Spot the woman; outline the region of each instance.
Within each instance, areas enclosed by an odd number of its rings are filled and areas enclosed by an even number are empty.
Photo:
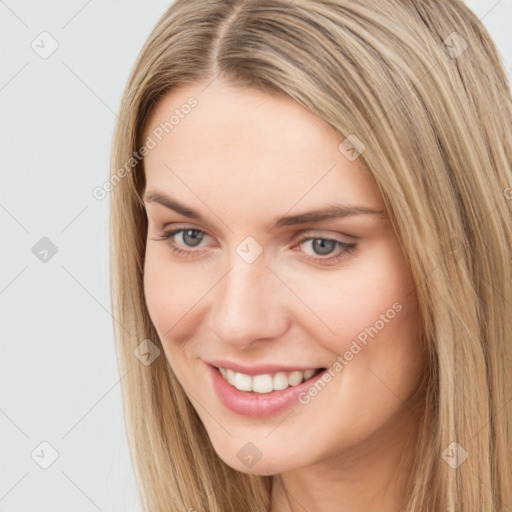
[[[118,350],[129,439],[145,511],[314,511],[505,512],[512,508],[511,393],[512,269],[512,113],[510,92],[495,45],[475,15],[461,1],[307,0],[177,0],[162,17],[140,54],[126,88],[114,140],[112,167],[112,287]]]

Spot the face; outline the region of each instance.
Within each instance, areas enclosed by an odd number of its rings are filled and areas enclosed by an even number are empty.
[[[145,196],[148,230],[144,270],[144,288],[148,310],[173,371],[201,419],[220,458],[239,471],[261,474],[276,474],[349,456],[359,447],[382,443],[382,436],[400,431],[406,403],[418,386],[425,361],[419,340],[417,303],[413,281],[377,189],[367,172],[338,148],[345,137],[288,97],[230,86],[217,79],[203,91],[204,85],[183,85],[167,94],[153,113],[144,132],[156,142],[145,158],[146,185]],[[161,128],[174,113],[173,127]]]

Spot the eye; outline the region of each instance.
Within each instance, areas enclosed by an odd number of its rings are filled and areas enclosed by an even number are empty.
[[[299,242],[299,246],[309,246],[318,257],[306,256],[306,259],[316,261],[322,263],[334,263],[347,256],[354,253],[357,243],[348,243],[340,240],[327,238],[316,237],[304,237]]]
[[[328,239],[323,239],[319,238],[315,239],[307,239],[308,242],[312,242],[311,247],[313,248],[314,252],[320,255],[327,255],[333,251],[336,247],[338,243],[336,240]]]
[[[177,233],[181,232],[181,236],[182,240],[186,246],[192,247],[196,247],[200,244],[204,237],[204,232],[196,229],[183,229],[178,231],[173,232],[173,234],[177,234]]]
[[[194,248],[198,247],[205,238],[206,235],[204,231],[194,228],[189,227],[174,230],[161,234],[153,240],[167,240],[169,245],[172,249],[173,253],[184,256],[195,256],[199,251],[195,250],[187,250],[186,247]],[[181,240],[179,244],[175,241],[181,237]],[[181,248],[185,246],[185,249]]]
[[[341,240],[329,238],[308,236],[300,239],[296,247],[301,247],[304,254],[303,258],[316,263],[328,265],[333,264],[347,256],[354,253],[357,245],[356,243],[348,243]],[[199,229],[191,227],[186,227],[163,233],[153,240],[166,240],[171,249],[173,254],[186,257],[191,257],[199,255],[205,251],[197,250],[201,243],[209,237],[205,232]],[[313,256],[303,249],[308,246],[313,253]]]

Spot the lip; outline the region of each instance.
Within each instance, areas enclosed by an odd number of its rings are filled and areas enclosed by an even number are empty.
[[[252,392],[240,391],[226,381],[217,368],[207,363],[206,368],[210,375],[212,384],[220,400],[227,408],[236,413],[245,416],[256,417],[269,416],[283,411],[288,408],[293,404],[297,404],[299,395],[310,387],[313,383],[322,378],[323,374],[326,370],[315,375],[297,386],[290,386],[285,389],[263,394]]]
[[[308,366],[296,366],[294,367],[271,364],[263,365],[252,365],[250,368],[237,363],[224,360],[215,360],[213,361],[204,361],[208,364],[215,367],[221,367],[232,370],[236,372],[252,376],[270,373],[271,374],[279,372],[305,371],[311,369],[315,369],[324,368],[324,366],[319,366],[315,367],[310,365]]]

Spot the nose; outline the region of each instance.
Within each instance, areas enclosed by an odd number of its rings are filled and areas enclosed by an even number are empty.
[[[231,265],[230,269],[221,281],[216,285],[211,296],[211,328],[223,342],[231,345],[240,350],[244,350],[258,341],[276,339],[283,336],[290,324],[290,311],[288,307],[290,299],[290,293],[269,267],[262,256],[252,263],[248,263],[235,254],[234,258],[230,261]]]

